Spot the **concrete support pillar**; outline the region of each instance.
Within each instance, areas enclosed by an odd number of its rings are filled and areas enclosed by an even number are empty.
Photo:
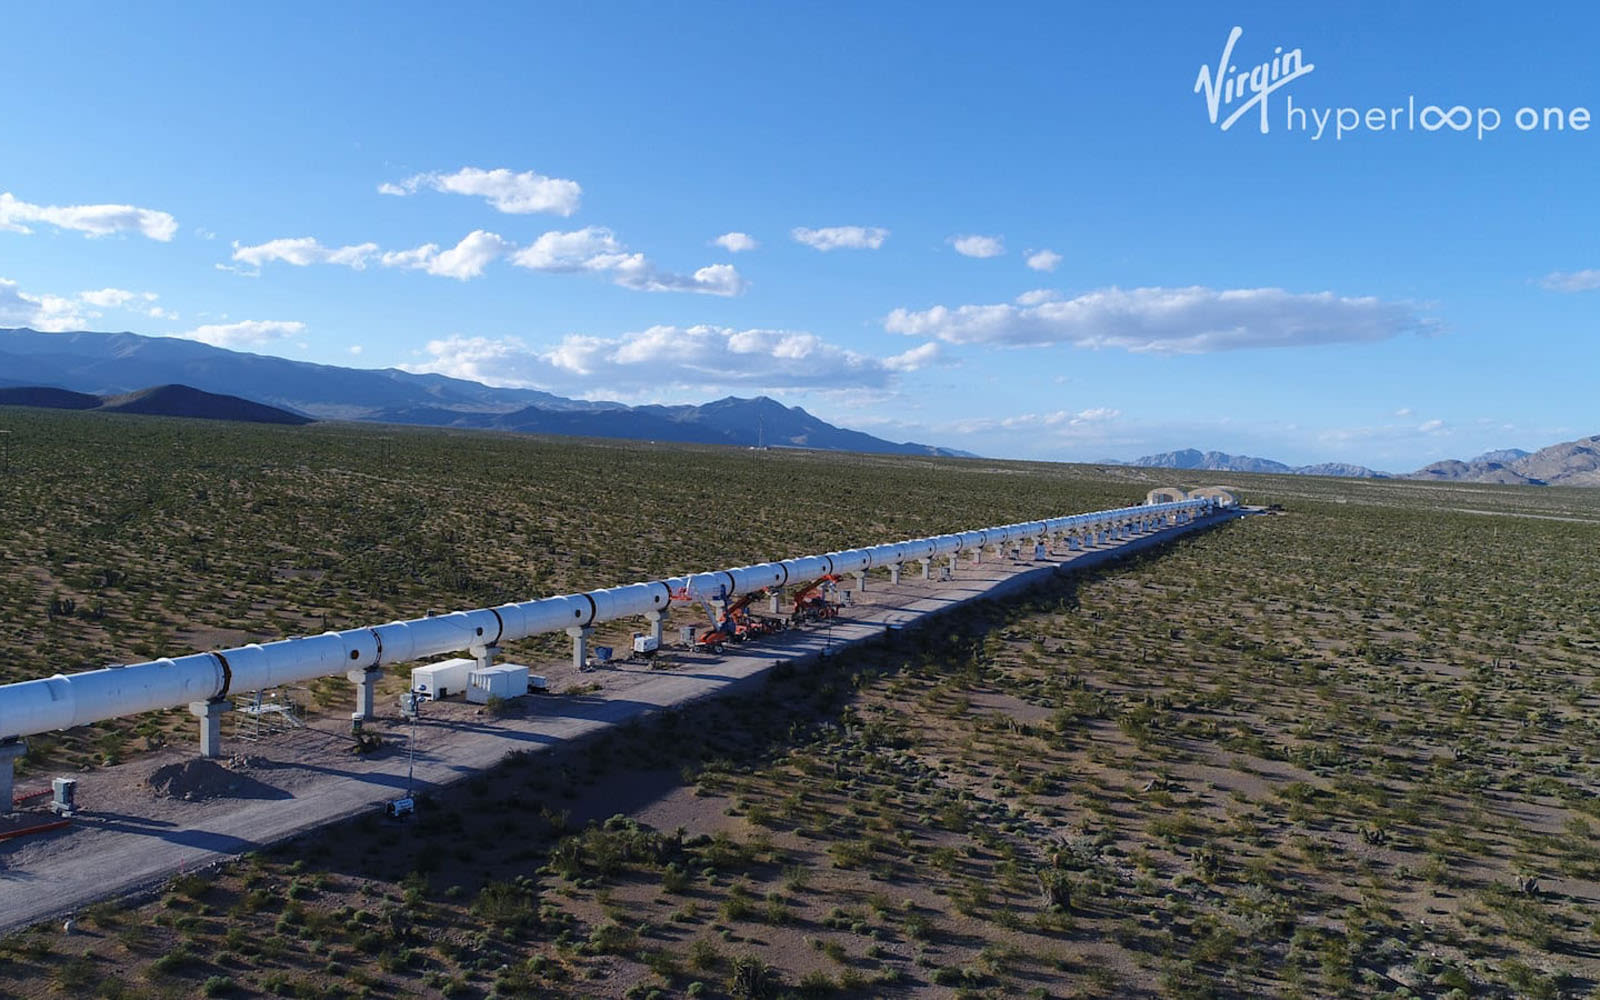
[[[0,743],[0,815],[8,815],[14,811],[14,761],[26,753],[26,743],[20,739],[11,739]]]
[[[867,571],[858,571],[853,574],[857,581],[857,589],[858,593],[866,593],[868,589]]]
[[[484,670],[493,666],[495,657],[499,651],[499,647],[495,645],[470,646],[468,652],[476,661],[475,669]]]
[[[931,566],[934,561],[930,558],[920,560],[921,566],[921,578],[925,580],[931,579]]]
[[[781,614],[781,603],[784,595],[781,588],[771,592],[769,596],[769,613],[774,615]]]
[[[645,613],[645,618],[650,624],[650,636],[657,643],[658,649],[663,641],[664,623],[666,612],[653,610]]]
[[[951,573],[953,574],[957,568],[959,558],[958,553],[951,553],[948,558],[948,567]]]
[[[891,585],[897,586],[900,582],[902,568],[901,564],[896,563],[890,567]]]
[[[573,668],[580,672],[586,669],[587,649],[587,640],[594,630],[590,627],[568,627],[565,632],[573,639]]]
[[[983,548],[981,545],[973,550],[973,564],[976,565],[981,564],[983,560]]]
[[[352,670],[347,673],[347,678],[356,686],[356,708],[352,715],[352,720],[358,723],[375,716],[375,689],[377,681],[383,677],[382,669],[374,668],[365,670]]]
[[[221,756],[221,717],[224,712],[231,710],[231,703],[224,701],[199,701],[188,704],[189,711],[200,721],[200,756],[205,759],[214,759]]]

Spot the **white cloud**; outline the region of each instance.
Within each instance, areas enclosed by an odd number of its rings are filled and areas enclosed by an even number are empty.
[[[1445,429],[1446,423],[1444,420],[1435,418],[1425,421],[1419,425],[1418,430],[1424,433],[1434,433]]]
[[[496,234],[482,230],[476,230],[463,238],[454,248],[442,251],[438,244],[430,243],[409,250],[384,252],[380,259],[384,267],[422,270],[433,275],[455,278],[462,281],[481,276],[489,263],[511,252],[515,245]]]
[[[612,338],[571,334],[551,348],[531,347],[518,338],[452,337],[428,343],[429,361],[405,369],[417,372],[434,372],[495,385],[533,387],[591,395],[615,395],[687,387],[702,391],[711,386],[770,390],[800,388],[843,390],[882,387],[898,373],[931,361],[935,353],[919,348],[893,359],[881,359],[829,344],[812,333],[761,329],[740,330],[704,325],[684,327],[662,325]]]
[[[78,299],[85,303],[100,308],[123,308],[132,303],[139,304],[157,301],[158,295],[150,292],[136,292],[114,288],[104,288],[98,290],[79,292]]]
[[[1060,294],[1054,290],[1044,289],[1037,289],[1024,292],[1018,295],[1015,300],[1017,304],[1025,306],[1033,306],[1048,302],[1055,301],[1060,298]]]
[[[1054,272],[1062,260],[1062,255],[1047,249],[1029,253],[1026,259],[1026,264],[1031,269],[1042,272]]]
[[[239,349],[262,346],[302,334],[306,328],[305,323],[293,321],[240,321],[234,323],[202,325],[192,330],[173,335],[179,338],[193,340],[228,349]]]
[[[1005,251],[1003,236],[973,235],[951,236],[948,241],[958,253],[964,256],[976,258],[991,258],[1003,255]]]
[[[813,229],[800,226],[791,230],[791,236],[796,241],[820,251],[830,251],[836,249],[879,249],[889,235],[889,230],[879,227],[842,226]]]
[[[1405,418],[1413,415],[1414,411],[1411,407],[1403,407],[1394,411],[1394,416],[1400,418]]]
[[[424,187],[440,192],[482,197],[499,212],[512,214],[551,213],[569,217],[579,208],[582,187],[575,181],[548,177],[531,171],[516,173],[504,168],[488,170],[472,167],[464,167],[451,174],[435,172],[418,174],[397,183],[383,183],[378,188],[380,193],[397,196],[410,195]]]
[[[636,290],[651,291],[684,291],[727,296],[739,295],[748,285],[732,265],[720,264],[704,267],[687,276],[658,270],[642,253],[629,252],[610,229],[592,226],[569,232],[552,231],[542,234],[534,243],[512,254],[512,263],[531,270],[549,272],[589,272],[609,274],[616,284]]]
[[[175,314],[152,304],[159,298],[156,293],[110,288],[84,291],[70,297],[51,294],[34,294],[22,291],[12,280],[0,279],[0,325],[21,325],[45,332],[57,332],[88,329],[93,325],[91,321],[102,316],[101,309],[123,309],[162,319],[175,318]]]
[[[884,364],[893,371],[915,371],[938,362],[942,358],[943,352],[942,345],[936,341],[929,341],[919,346],[884,359]]]
[[[537,238],[534,243],[516,252],[511,259],[513,264],[534,270],[554,271],[604,270],[611,266],[614,259],[624,256],[624,248],[611,231],[603,227],[591,226],[569,232],[549,231]]]
[[[274,239],[255,246],[243,246],[235,240],[232,260],[257,268],[268,262],[277,261],[300,267],[316,264],[336,264],[362,271],[378,252],[378,244],[369,242],[341,247],[325,247],[312,237]]]
[[[359,344],[354,344],[347,347],[347,352],[353,356],[358,356],[362,354],[364,350],[364,346]]]
[[[1264,347],[1284,347],[1385,340],[1406,333],[1436,333],[1438,322],[1421,317],[1409,303],[1334,296],[1331,292],[1297,294],[1274,288],[1221,290],[1197,287],[1183,288],[1102,289],[1072,299],[1019,306],[1012,304],[940,306],[921,311],[896,309],[884,320],[886,330],[913,336],[932,337],[951,343],[980,343],[1007,346],[1068,345],[1091,348],[1114,347],[1138,353],[1195,354]]]
[[[1572,272],[1553,272],[1540,280],[1540,285],[1547,290],[1569,293],[1600,289],[1600,269],[1586,269]]]
[[[28,223],[43,223],[57,228],[80,231],[94,237],[126,232],[137,233],[157,241],[168,242],[175,236],[178,224],[173,216],[165,212],[128,205],[102,204],[98,205],[46,206],[22,202],[7,192],[0,194],[0,229],[23,233],[31,233]]]
[[[1003,418],[975,418],[944,425],[950,431],[962,434],[1035,429],[1055,431],[1062,436],[1077,437],[1090,428],[1111,423],[1121,418],[1121,410],[1109,407],[1095,407],[1075,411],[1063,409],[1045,413],[1025,413]]]
[[[713,243],[722,247],[732,253],[752,251],[759,247],[759,242],[746,233],[734,231],[722,234],[714,239]]]
[[[15,281],[0,278],[0,326],[22,326],[45,332],[58,332],[85,328],[87,324],[79,302],[65,297],[47,294],[34,294],[22,291]]]

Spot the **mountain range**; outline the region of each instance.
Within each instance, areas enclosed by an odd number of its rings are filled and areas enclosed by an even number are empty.
[[[1330,463],[1293,467],[1277,461],[1216,451],[1189,449],[1144,456],[1126,464],[1134,466],[1196,470],[1331,476],[1358,478],[1398,478],[1424,480],[1532,485],[1600,486],[1600,434],[1549,446],[1534,453],[1515,448],[1490,451],[1469,460],[1447,460],[1436,462],[1414,472],[1402,474],[1378,472],[1361,465]]]
[[[971,453],[912,442],[894,442],[827,423],[799,407],[787,407],[765,396],[749,399],[730,397],[699,405],[628,405],[618,402],[577,400],[534,389],[494,387],[463,379],[391,369],[355,369],[239,352],[184,339],[97,332],[43,333],[27,329],[0,329],[0,388],[38,393],[35,404],[112,411],[214,416],[225,419],[334,419],[672,442],[807,448],[889,454],[972,457]],[[1125,465],[1192,470],[1544,485],[1600,486],[1600,438],[1599,434],[1529,452],[1514,448],[1488,452],[1471,459],[1438,461],[1412,473],[1391,474],[1344,462],[1294,466],[1269,459],[1192,449],[1143,456]]]
[[[311,424],[312,418],[235,396],[209,393],[185,385],[163,385],[114,396],[101,396],[52,387],[0,387],[0,405],[7,405],[225,420],[292,425]]]
[[[313,418],[489,429],[520,432],[743,446],[771,446],[970,458],[970,453],[911,442],[893,442],[828,423],[798,407],[787,407],[765,396],[749,399],[731,397],[700,405],[660,406],[574,400],[538,390],[492,387],[468,380],[389,369],[352,369],[240,352],[183,339],[96,332],[42,333],[27,329],[0,329],[0,387],[54,387],[107,398],[154,385],[180,384],[211,393],[240,397]]]

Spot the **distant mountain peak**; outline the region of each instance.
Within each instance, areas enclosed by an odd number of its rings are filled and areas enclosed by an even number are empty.
[[[1332,476],[1355,478],[1378,478],[1384,475],[1363,466],[1343,463],[1323,463],[1315,465],[1295,467],[1273,460],[1213,451],[1202,452],[1192,447],[1175,451],[1141,457],[1128,464],[1136,466],[1179,469],[1184,470]]]
[[[518,432],[744,446],[794,447],[887,454],[964,456],[968,453],[910,442],[893,442],[831,424],[798,407],[789,407],[763,394],[749,399],[731,395],[700,405],[663,406],[579,401],[538,390],[497,388],[434,373],[417,374],[395,369],[353,369],[233,351],[183,339],[86,332],[53,334],[22,329],[0,330],[0,370],[11,385],[48,385],[104,397],[132,393],[142,397],[117,404],[130,412],[152,393],[170,407],[179,406],[182,388],[252,400],[318,418],[504,430]]]

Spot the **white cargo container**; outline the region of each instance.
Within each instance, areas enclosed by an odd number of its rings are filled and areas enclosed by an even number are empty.
[[[441,700],[445,698],[466,693],[477,661],[469,658],[453,658],[415,668],[412,674],[411,690],[427,696],[431,700]]]
[[[510,699],[527,695],[529,688],[530,671],[527,666],[512,664],[499,664],[484,669],[471,671],[470,684],[466,691],[468,701],[479,704],[487,703],[490,697]]]

